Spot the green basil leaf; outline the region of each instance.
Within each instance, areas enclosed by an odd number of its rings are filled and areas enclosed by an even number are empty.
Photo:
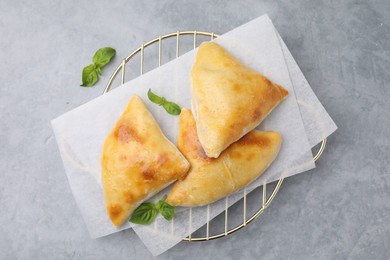
[[[156,207],[161,214],[162,214],[165,219],[169,221],[170,220],[174,217],[175,208],[176,207],[172,206],[166,202],[165,201],[167,197],[167,195],[165,195],[162,199],[157,202]]]
[[[181,107],[176,104],[172,102],[165,102],[163,105],[164,108],[169,114],[174,115],[179,115],[181,112]]]
[[[147,94],[150,101],[151,101],[154,103],[164,107],[164,108],[169,114],[174,115],[179,115],[181,111],[181,107],[176,104],[172,102],[168,101],[163,97],[161,97],[152,92],[151,89],[149,89]]]
[[[164,201],[159,201],[158,206],[159,211],[164,218],[169,221],[174,217],[175,209],[175,207],[171,205]]]
[[[166,101],[165,98],[161,97],[160,97],[151,91],[151,89],[149,89],[147,94],[150,101],[154,103],[159,105],[163,105]]]
[[[96,66],[93,64],[84,67],[82,74],[82,85],[80,86],[87,87],[92,86],[96,84],[96,81],[97,83],[99,79],[97,73]]]
[[[167,195],[164,195],[162,199],[161,199],[156,203],[156,207],[160,212],[160,209],[163,203],[165,203],[165,201],[167,197]]]
[[[110,60],[114,57],[116,53],[115,49],[114,49],[110,47],[105,47],[98,50],[93,57],[93,61],[95,65],[99,68],[101,68],[103,67],[110,62]]]
[[[142,203],[132,214],[130,220],[130,222],[132,222],[136,224],[140,224],[147,225],[153,222],[153,220],[157,217],[158,213],[158,210],[154,204],[149,202],[145,202],[147,203]]]

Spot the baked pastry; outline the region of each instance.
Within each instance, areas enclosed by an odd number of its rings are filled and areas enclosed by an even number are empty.
[[[208,157],[216,158],[223,150],[260,124],[263,119],[288,95],[288,91],[279,85],[272,82],[265,77],[253,70],[245,66],[220,46],[213,42],[205,42],[200,45],[191,73],[192,110],[197,124],[197,131],[200,142]]]
[[[114,126],[104,143],[101,159],[102,175],[102,180],[107,213],[112,222],[116,226],[120,226],[141,203],[179,178],[183,178],[189,168],[189,163],[172,143],[164,136],[157,123],[141,98],[137,96],[133,96],[130,100],[126,109]]]
[[[166,201],[173,206],[180,206],[193,207],[205,205],[211,203],[243,188],[262,174],[275,159],[279,151],[282,142],[281,137],[277,132],[266,132],[254,130],[250,132],[238,141],[234,143],[221,153],[220,158],[208,158],[201,145],[197,136],[195,121],[190,110],[182,109],[180,116],[180,125],[178,141],[178,148],[191,164],[191,168],[185,178],[175,182],[168,196]]]

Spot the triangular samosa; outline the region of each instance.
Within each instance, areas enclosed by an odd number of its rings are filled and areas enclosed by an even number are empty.
[[[102,180],[107,213],[112,222],[115,226],[120,226],[126,221],[134,209],[142,202],[178,179],[184,177],[189,168],[189,163],[172,143],[164,136],[157,123],[141,98],[137,96],[133,96],[129,102],[126,109],[117,122],[109,134],[104,144],[101,160],[102,172]]]
[[[173,186],[166,200],[169,204],[176,206],[196,207],[208,204],[220,199],[243,188],[262,174],[274,160],[278,154],[282,142],[281,137],[278,133],[269,131],[266,132],[254,130],[250,132],[238,141],[234,143],[221,153],[220,158],[211,158],[207,157],[198,139],[196,129],[195,121],[190,111],[183,108],[180,117],[180,125],[178,141],[178,148],[191,164],[191,168],[185,178],[177,181]]]
[[[260,124],[265,117],[288,95],[288,91],[282,87],[272,82],[264,76],[245,66],[220,46],[213,42],[205,42],[200,45],[191,73],[192,108],[197,125],[197,131],[200,142],[206,153],[210,157],[216,158],[223,150]]]

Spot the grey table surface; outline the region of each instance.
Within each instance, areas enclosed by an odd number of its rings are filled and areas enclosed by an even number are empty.
[[[49,120],[100,95],[112,71],[124,56],[145,41],[162,34],[180,30],[193,29],[223,33],[263,14],[268,13],[319,98],[339,127],[338,131],[329,138],[327,149],[314,170],[286,179],[274,202],[261,218],[232,236],[205,243],[188,244],[183,242],[160,256],[161,259],[373,259],[389,259],[390,255],[390,104],[390,0],[366,1],[161,1],[50,1],[39,0],[35,1],[0,1],[0,170],[0,259],[148,259],[152,256],[133,231],[124,231],[116,235],[94,240],[90,239],[69,187]],[[107,67],[101,81],[93,88],[79,88],[82,67],[89,63],[93,52],[104,45],[117,48],[117,58]]]

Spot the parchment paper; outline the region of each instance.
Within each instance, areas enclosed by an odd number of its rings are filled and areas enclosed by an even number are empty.
[[[313,91],[276,29],[274,29],[280,44],[289,73],[302,117],[309,142],[311,147],[313,147],[335,131],[337,127],[317,98]],[[137,226],[133,228],[134,230],[153,255],[158,255],[164,252],[178,243],[192,232],[200,228],[209,220],[215,217],[225,210],[225,199],[211,205],[209,209],[205,207],[193,209],[191,228],[189,222],[189,212],[180,212],[176,215],[174,224],[168,225],[163,219],[159,219],[155,225],[151,226]],[[302,156],[295,161],[295,166],[298,172],[304,170],[308,162],[306,157]],[[243,196],[243,190],[229,197],[227,202],[229,206],[240,200]],[[277,173],[265,180],[268,183],[278,179],[277,176],[283,176],[283,173]],[[246,193],[249,194],[257,186],[252,184],[246,187]],[[174,228],[179,225],[186,228],[179,229]],[[274,26],[269,23],[261,26]],[[257,20],[249,22],[254,24]],[[260,180],[265,177],[259,177]],[[209,216],[206,215],[209,211]]]
[[[113,227],[106,214],[100,180],[100,154],[103,143],[108,133],[124,109],[131,96],[136,94],[142,97],[160,125],[162,130],[172,142],[176,143],[178,124],[178,118],[167,114],[163,109],[149,102],[146,93],[148,88],[152,88],[154,92],[178,103],[183,107],[190,108],[189,77],[189,72],[195,57],[196,51],[192,51],[165,65],[127,83],[111,91],[106,95],[97,98],[53,120],[52,124],[64,164],[65,170],[73,193],[91,236],[94,238],[110,234],[131,227],[128,222],[120,228]],[[278,131],[282,134],[284,142],[280,154],[273,164],[261,178],[252,183],[248,190],[267,182],[283,177],[287,177],[314,167],[309,143],[295,96],[290,77],[281,48],[272,23],[267,16],[262,16],[220,37],[216,41],[228,50],[245,64],[258,71],[289,90],[290,95],[281,105],[272,112],[259,128]],[[185,236],[190,229],[184,224],[180,225],[179,215],[173,223],[163,224],[165,229],[169,226],[175,239]],[[147,247],[155,254],[159,254],[172,246],[168,243],[157,250]],[[210,216],[222,211],[217,202],[210,212]],[[199,225],[203,225],[206,220],[199,216],[199,223],[192,223],[192,229]],[[241,197],[239,193],[229,197],[229,202]],[[202,213],[200,208],[192,211],[193,214]],[[180,214],[184,215],[188,211],[184,210]],[[310,98],[305,103],[310,103]],[[159,198],[163,195],[155,195]]]

